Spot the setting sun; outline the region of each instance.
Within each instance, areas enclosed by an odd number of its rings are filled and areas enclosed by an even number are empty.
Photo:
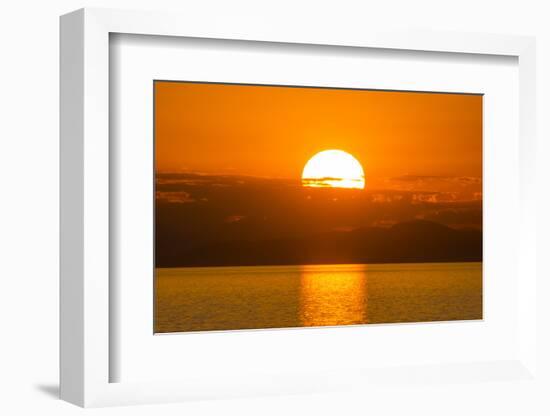
[[[364,171],[357,159],[347,152],[340,150],[325,150],[314,155],[306,164],[303,170],[302,177],[302,185],[310,187],[324,187],[345,188],[364,189],[365,185]]]

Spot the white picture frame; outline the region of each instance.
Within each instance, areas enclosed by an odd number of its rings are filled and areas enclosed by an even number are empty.
[[[110,367],[117,358],[110,346],[110,311],[113,307],[109,277],[112,265],[110,258],[110,172],[113,168],[109,153],[109,35],[115,33],[179,37],[289,43],[341,47],[376,48],[460,54],[504,55],[518,58],[519,65],[519,110],[520,162],[519,193],[520,201],[517,249],[518,268],[522,273],[517,295],[518,321],[518,355],[510,360],[458,364],[448,363],[414,370],[414,379],[456,379],[478,383],[488,371],[504,375],[507,380],[537,380],[536,291],[537,272],[535,265],[536,242],[535,193],[535,39],[528,37],[501,35],[383,31],[361,28],[304,30],[299,27],[282,27],[272,22],[247,19],[244,15],[241,21],[194,21],[193,16],[100,9],[83,9],[61,17],[61,357],[61,398],[84,407],[191,400],[197,398],[235,397],[271,394],[330,391],[348,388],[391,383],[397,371],[401,371],[399,378],[412,377],[408,369],[383,368],[366,372],[339,369],[323,378],[314,373],[296,375],[286,371],[275,377],[244,379],[234,374],[221,374],[214,381],[206,376],[181,381],[111,382]]]

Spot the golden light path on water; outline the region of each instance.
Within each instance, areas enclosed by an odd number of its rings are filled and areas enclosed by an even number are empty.
[[[338,325],[367,323],[367,277],[365,265],[337,265],[330,268],[321,268],[317,266],[307,266],[301,266],[300,305],[300,319],[303,326]]]

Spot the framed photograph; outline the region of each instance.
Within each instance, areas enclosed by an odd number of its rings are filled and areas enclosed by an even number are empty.
[[[155,188],[155,333],[277,328],[482,319],[482,94],[465,94],[170,81],[154,81]]]
[[[439,384],[466,382],[538,383],[537,370],[534,172],[535,54],[533,38],[502,35],[361,31],[303,30],[246,19],[239,22],[199,22],[186,15],[86,9],[61,17],[61,398],[84,407],[279,394],[407,388],[412,382],[438,388]]]

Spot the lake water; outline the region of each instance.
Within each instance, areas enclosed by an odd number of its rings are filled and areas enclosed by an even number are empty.
[[[419,264],[374,264],[238,267],[214,267],[157,269],[156,289],[155,332],[172,332],[344,325],[359,324],[482,319],[482,263],[423,263]]]

